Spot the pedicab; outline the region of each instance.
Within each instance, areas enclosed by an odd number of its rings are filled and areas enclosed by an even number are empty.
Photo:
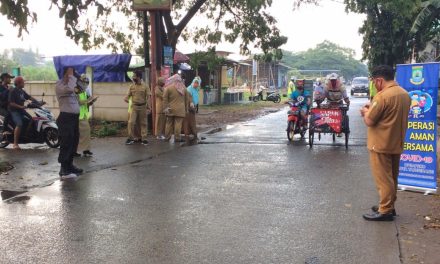
[[[317,107],[313,107],[310,111],[309,132],[309,146],[313,147],[316,134],[318,136],[318,140],[321,140],[321,134],[331,134],[333,141],[335,143],[337,135],[345,134],[345,147],[348,148],[348,143],[350,131],[349,126],[349,118],[347,114],[348,109],[349,109],[348,105],[343,104],[339,103],[331,102],[332,103],[321,104]]]

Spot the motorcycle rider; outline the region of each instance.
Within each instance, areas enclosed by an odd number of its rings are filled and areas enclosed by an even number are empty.
[[[311,96],[310,92],[305,90],[304,87],[304,80],[297,80],[296,86],[296,90],[291,94],[290,98],[295,104],[295,105],[299,107],[302,121],[303,128],[306,129],[307,127],[307,117],[308,113],[311,103]]]
[[[0,85],[0,115],[4,116],[3,127],[3,131],[0,131],[1,132],[5,132],[6,129],[8,125],[10,118],[10,114],[8,110],[8,100],[10,87],[9,86],[11,83],[11,79],[16,77],[7,73],[2,73],[0,77],[1,82]]]
[[[23,123],[26,116],[31,118],[28,120],[32,120],[32,117],[25,111],[26,107],[24,104],[27,100],[38,101],[23,90],[25,84],[25,80],[20,75],[14,79],[15,88],[11,89],[9,93],[8,104],[9,102],[8,108],[15,124],[13,149],[20,149],[19,145],[18,145],[21,129],[23,127]],[[28,122],[28,128],[32,123],[33,122]]]

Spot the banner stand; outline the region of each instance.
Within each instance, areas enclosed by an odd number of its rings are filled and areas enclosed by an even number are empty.
[[[437,194],[437,190],[435,189],[424,188],[420,187],[416,187],[407,185],[403,185],[399,184],[398,187],[399,190],[403,191],[407,191],[422,192],[425,194],[423,195],[436,194]]]
[[[398,188],[404,190],[422,192],[426,195],[437,193],[437,126],[437,111],[439,80],[440,63],[437,62],[433,63],[402,64],[396,66],[396,79],[399,85],[407,91],[411,99],[410,110],[408,114],[408,128],[405,136],[403,152],[400,157],[399,173],[398,178]]]

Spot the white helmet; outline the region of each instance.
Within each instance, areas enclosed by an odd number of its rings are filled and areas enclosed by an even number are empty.
[[[329,79],[332,80],[337,80],[339,76],[335,73],[331,73],[333,74],[330,74]]]

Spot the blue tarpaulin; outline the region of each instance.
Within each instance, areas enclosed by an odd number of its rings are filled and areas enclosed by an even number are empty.
[[[59,78],[62,78],[64,68],[69,66],[74,68],[77,73],[81,74],[86,72],[86,67],[89,66],[93,68],[93,82],[125,82],[126,80],[125,76],[130,64],[131,56],[130,54],[112,54],[110,55],[79,55],[57,56],[53,58],[54,64]]]

